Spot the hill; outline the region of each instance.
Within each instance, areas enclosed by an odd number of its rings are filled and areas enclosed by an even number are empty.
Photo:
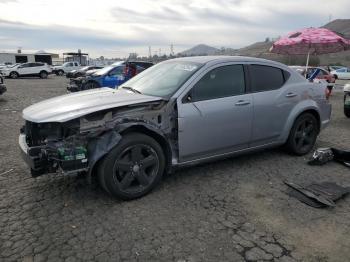
[[[323,27],[338,33],[342,35],[346,38],[350,39],[350,19],[336,19],[329,23],[323,26]]]
[[[191,56],[208,55],[213,55],[218,53],[219,51],[219,49],[203,44],[199,44],[191,48],[180,53],[178,54],[185,56]]]

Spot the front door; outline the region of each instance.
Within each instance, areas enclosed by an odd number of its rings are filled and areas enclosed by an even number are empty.
[[[114,68],[105,76],[104,75],[102,86],[107,87],[114,88],[120,85],[122,80],[124,79],[123,75],[123,71],[124,67],[123,66],[119,66]]]
[[[243,65],[226,65],[214,68],[205,74],[192,88],[182,101],[178,101],[179,156],[180,162],[190,161],[196,159],[227,153],[247,148],[250,142],[252,127],[252,117],[253,107],[251,94],[246,94],[244,69]]]

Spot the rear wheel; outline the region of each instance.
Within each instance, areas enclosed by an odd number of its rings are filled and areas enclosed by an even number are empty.
[[[15,79],[17,79],[19,76],[20,75],[16,72],[12,72],[9,74],[10,78]]]
[[[39,75],[41,77],[39,78],[46,79],[48,77],[48,73],[45,71],[41,71]]]
[[[292,128],[288,139],[286,145],[288,151],[294,154],[299,155],[304,155],[310,152],[314,146],[319,132],[317,120],[313,114],[309,113],[304,113],[297,118]]]
[[[152,138],[142,134],[132,133],[124,136],[120,143],[108,153],[99,165],[98,174],[101,186],[109,193],[119,198],[126,200],[131,200],[143,196],[152,190],[161,180],[165,166],[165,157],[163,151],[158,143]]]

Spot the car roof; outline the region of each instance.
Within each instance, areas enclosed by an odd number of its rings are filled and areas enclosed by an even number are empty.
[[[286,68],[287,66],[281,63],[275,61],[259,58],[243,56],[192,56],[194,57],[189,57],[177,58],[169,60],[167,61],[183,61],[199,63],[205,64],[209,63],[228,62],[250,62],[267,63]]]

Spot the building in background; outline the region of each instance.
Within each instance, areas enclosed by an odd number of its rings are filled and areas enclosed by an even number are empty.
[[[53,58],[59,57],[58,56],[58,54],[48,53],[42,50],[39,51],[35,53],[22,53],[20,49],[16,52],[0,52],[0,64],[5,64],[5,63],[9,64],[33,62],[43,62],[52,65]]]
[[[63,53],[63,62],[78,62],[83,66],[89,65],[89,55],[86,53],[82,53],[80,49],[79,48],[78,52],[71,52]]]

